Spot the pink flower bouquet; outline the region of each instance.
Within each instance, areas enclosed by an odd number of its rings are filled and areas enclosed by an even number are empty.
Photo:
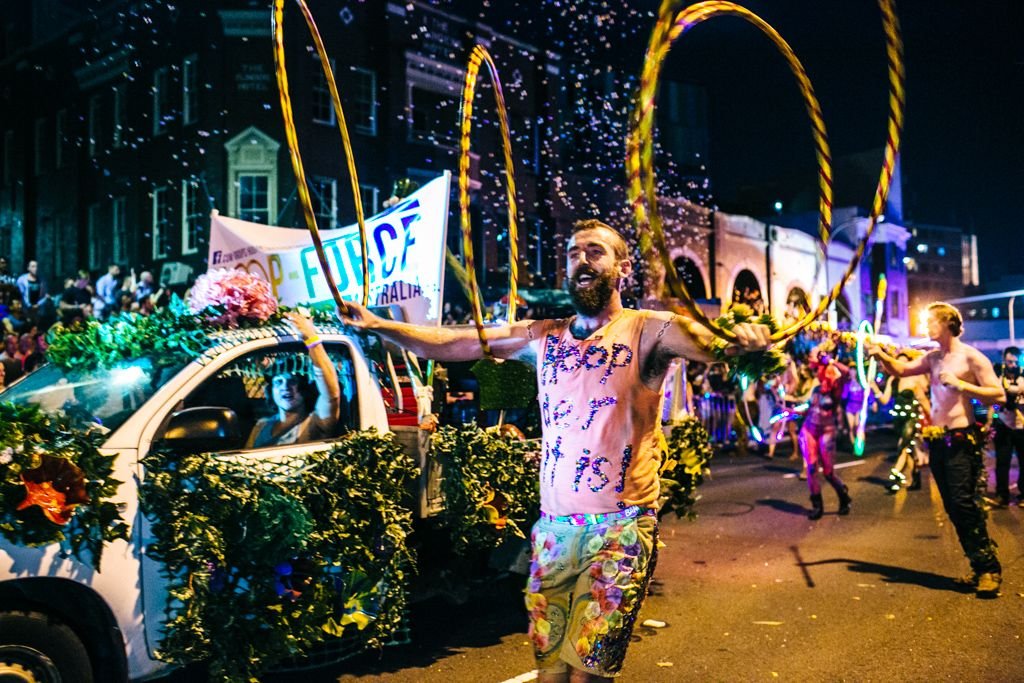
[[[239,269],[213,269],[198,277],[189,294],[187,304],[191,313],[203,315],[208,323],[230,327],[238,327],[240,322],[266,323],[277,311],[278,305],[267,282],[260,277]]]

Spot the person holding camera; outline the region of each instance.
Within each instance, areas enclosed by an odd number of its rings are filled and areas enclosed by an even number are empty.
[[[1024,390],[1024,379],[1021,375],[1019,360],[1021,352],[1018,347],[1010,346],[1003,351],[1000,381],[1006,394],[1006,401],[994,411],[992,426],[994,430],[996,489],[996,498],[986,501],[991,508],[1007,508],[1010,502],[1009,482],[1012,457],[1016,453],[1019,469],[1021,465],[1021,457],[1024,452],[1024,415],[1020,401],[1021,394]],[[1018,471],[1018,506],[1024,507],[1024,474]]]

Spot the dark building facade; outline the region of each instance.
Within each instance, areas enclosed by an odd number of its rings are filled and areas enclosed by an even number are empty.
[[[98,272],[109,264],[159,270],[173,281],[205,269],[210,210],[275,226],[303,226],[282,123],[272,48],[271,11],[268,3],[186,0],[176,3],[105,2],[78,13],[74,3],[52,2],[8,19],[5,36],[28,35],[7,41],[0,66],[0,253],[11,255],[15,270],[27,259],[38,259],[41,273],[52,281],[82,265]],[[552,229],[543,165],[535,139],[551,115],[559,87],[558,56],[419,3],[336,3],[310,2],[331,59],[352,141],[366,214],[377,212],[396,178],[428,179],[457,168],[458,114],[466,59],[475,41],[487,45],[498,63],[511,119],[517,184],[523,216],[522,248],[531,272],[552,272],[542,233]],[[303,159],[321,229],[354,223],[353,193],[328,87],[307,28],[295,6],[289,2],[284,23],[287,71]],[[502,245],[504,175],[499,133],[486,73],[480,74],[473,137],[473,188],[479,263],[485,272],[507,268],[507,232]],[[58,13],[68,29],[44,31],[45,19]],[[450,244],[458,250],[458,223],[449,221]]]
[[[271,2],[184,0],[172,4],[117,0],[43,0],[19,6],[5,17],[0,72],[0,252],[11,257],[13,271],[35,258],[52,286],[81,266],[100,273],[110,263],[154,271],[170,282],[184,283],[206,268],[210,210],[259,223],[304,227],[282,121],[272,48]],[[521,286],[559,286],[565,233],[574,220],[594,214],[628,222],[622,165],[630,73],[598,72],[578,55],[550,49],[561,44],[550,35],[511,36],[424,2],[338,2],[311,0],[310,6],[330,56],[351,137],[366,215],[379,211],[396,178],[423,181],[457,168],[459,110],[466,62],[474,43],[485,44],[497,64],[510,117],[520,215]],[[310,34],[296,5],[287,2],[284,22],[287,72],[304,165],[320,228],[337,227],[355,222],[353,195],[331,98]],[[474,111],[471,212],[481,284],[500,288],[508,276],[508,239],[501,141],[489,76],[481,69]],[[665,82],[659,112],[665,133],[661,144],[675,164],[661,178],[680,197],[706,190],[707,102],[701,88]],[[448,246],[460,254],[457,193],[453,189]]]

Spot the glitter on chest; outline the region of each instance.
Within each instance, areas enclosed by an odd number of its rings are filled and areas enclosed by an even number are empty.
[[[601,338],[586,342],[578,343],[569,340],[561,341],[554,335],[547,335],[544,357],[541,369],[541,385],[556,384],[562,379],[584,373],[589,374],[595,371],[600,374],[600,384],[606,384],[616,370],[630,366],[634,356],[633,350],[626,344],[612,343],[610,348],[600,345]]]

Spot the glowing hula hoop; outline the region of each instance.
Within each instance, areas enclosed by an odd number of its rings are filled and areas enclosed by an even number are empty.
[[[855,252],[845,271],[830,293],[800,320],[772,335],[772,341],[781,341],[794,335],[821,315],[837,298],[864,256],[869,241],[885,208],[887,196],[892,183],[902,133],[905,102],[903,54],[903,46],[899,22],[895,12],[893,0],[879,0],[886,40],[889,88],[889,109],[887,127],[887,138],[879,181],[876,190],[869,220],[864,236],[857,245]]]
[[[859,457],[863,455],[865,443],[865,424],[869,400],[870,384],[870,379],[874,372],[874,359],[872,358],[869,365],[869,369],[865,372],[865,363],[864,344],[869,337],[873,336],[874,330],[871,322],[864,320],[858,325],[856,350],[855,355],[858,380],[864,391],[861,405],[859,410],[860,418],[854,444],[854,454]]]
[[[468,62],[462,97],[460,120],[459,194],[461,227],[468,294],[480,343],[486,357],[492,357],[490,346],[484,331],[481,298],[476,278],[472,238],[472,229],[469,211],[470,198],[469,175],[473,101],[476,83],[481,63],[485,62],[493,85],[504,151],[509,230],[509,292],[508,323],[514,322],[517,298],[518,262],[518,247],[517,210],[513,160],[507,113],[499,76],[492,58],[483,46],[475,45]]]
[[[348,309],[331,274],[324,250],[310,196],[299,148],[287,78],[284,49],[283,21],[285,0],[274,0],[273,22],[275,69],[288,147],[297,184],[297,193],[319,262],[334,300],[341,310]],[[353,152],[344,114],[330,62],[318,30],[305,0],[296,0],[302,12],[313,39],[328,85],[344,147],[351,183],[360,238],[362,261],[362,305],[368,305],[370,280],[367,235],[360,190]]]
[[[658,208],[653,146],[656,99],[661,67],[673,43],[679,36],[700,23],[717,15],[736,15],[750,22],[768,36],[783,55],[797,80],[811,122],[816,151],[819,181],[819,232],[822,246],[827,241],[832,218],[832,180],[831,159],[823,117],[811,83],[802,64],[788,44],[775,29],[757,15],[731,2],[709,1],[690,6],[671,19],[673,8],[677,3],[672,0],[666,0],[663,4],[645,57],[636,111],[627,142],[627,163],[628,189],[638,229],[641,233],[649,225],[652,238],[660,253],[670,290],[678,298],[691,317],[722,339],[735,340],[734,333],[715,324],[697,307],[670,259]]]
[[[858,338],[856,350],[858,379],[864,391],[859,416],[858,427],[854,447],[854,453],[858,456],[863,455],[865,443],[865,435],[867,412],[871,388],[869,383],[874,379],[877,367],[877,360],[873,357],[869,359],[866,374],[864,370],[864,354],[863,345],[867,338],[877,332],[880,328],[887,291],[887,280],[884,273],[880,275],[876,293],[874,321],[873,325],[863,321],[858,329]]]
[[[798,60],[778,34],[763,20],[743,8],[728,2],[703,2],[686,8],[673,20],[670,16],[678,0],[664,0],[645,59],[641,80],[641,86],[627,143],[627,160],[628,190],[643,248],[648,239],[643,230],[648,226],[660,249],[669,285],[693,318],[721,338],[731,340],[735,335],[712,324],[692,300],[668,256],[656,203],[653,155],[654,108],[660,67],[674,39],[693,26],[717,14],[736,14],[755,24],[770,36],[786,57],[799,82],[812,120],[819,166],[819,230],[822,243],[828,242],[827,226],[831,223],[831,170],[822,171],[829,158],[824,126],[809,81]],[[903,123],[904,93],[904,71],[902,61],[902,39],[892,0],[879,0],[886,35],[889,87],[889,111],[885,154],[868,227],[842,277],[828,294],[802,318],[791,325],[772,334],[772,342],[790,338],[819,317],[839,295],[861,260],[883,210],[894,172]]]

